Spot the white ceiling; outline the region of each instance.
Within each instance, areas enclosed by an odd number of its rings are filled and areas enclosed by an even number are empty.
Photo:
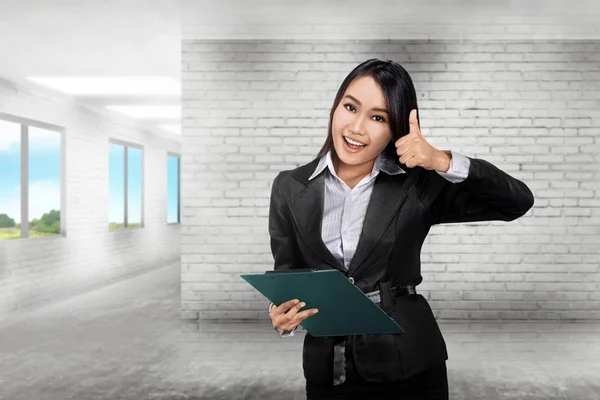
[[[458,40],[463,39],[490,40],[600,39],[600,3],[596,0],[364,0],[250,0],[246,1],[234,0],[204,1],[192,0],[182,0],[182,39],[302,39],[313,40],[424,39]]]
[[[99,1],[81,0],[77,1],[37,0],[0,0],[0,77],[24,86],[36,85],[25,78],[31,76],[82,76],[105,77],[148,77],[152,76],[171,77],[180,83],[181,69],[181,42],[179,4],[175,1],[107,0]],[[180,105],[180,95],[100,96],[79,96],[82,102],[96,106],[111,104],[135,105],[150,104]],[[166,118],[141,124],[154,129],[160,124],[180,124],[179,119]]]

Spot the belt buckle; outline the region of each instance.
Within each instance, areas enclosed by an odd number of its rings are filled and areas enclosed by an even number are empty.
[[[416,290],[414,285],[412,284],[406,284],[404,285],[399,285],[391,288],[394,292],[395,296],[401,296],[411,294],[416,294]]]

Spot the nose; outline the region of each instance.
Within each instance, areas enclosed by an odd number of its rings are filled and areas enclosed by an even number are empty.
[[[362,129],[363,117],[357,115],[353,120],[351,124],[350,125],[350,130],[355,134],[362,136]]]

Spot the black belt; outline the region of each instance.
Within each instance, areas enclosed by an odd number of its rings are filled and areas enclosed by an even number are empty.
[[[395,297],[401,296],[409,294],[416,294],[416,290],[414,284],[403,285],[395,286],[390,288],[392,292],[392,296]],[[375,303],[380,303],[381,299],[380,298],[380,290],[375,291],[364,294]]]
[[[333,374],[333,385],[335,386],[343,383],[346,379],[345,341],[345,337],[342,336],[340,341],[337,341],[334,345]],[[411,284],[407,284],[390,287],[393,297],[396,297],[411,294],[417,294],[416,292],[415,285]],[[376,303],[381,303],[380,294],[380,290],[378,290],[364,294]]]

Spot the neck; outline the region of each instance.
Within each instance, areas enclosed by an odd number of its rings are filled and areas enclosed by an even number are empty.
[[[375,159],[369,161],[365,163],[357,165],[350,165],[345,163],[340,160],[336,153],[332,153],[332,160],[334,168],[338,177],[346,182],[358,182],[367,175],[371,173],[375,162]]]

